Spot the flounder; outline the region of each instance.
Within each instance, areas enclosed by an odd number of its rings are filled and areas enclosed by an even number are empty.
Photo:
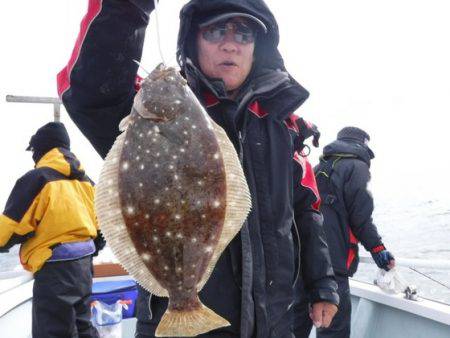
[[[208,115],[177,70],[160,65],[142,82],[141,88],[135,97],[132,112],[120,123],[122,132],[117,138],[105,161],[97,187],[95,200],[97,216],[103,233],[113,252],[120,262],[142,287],[157,296],[169,297],[169,305],[156,330],[156,337],[193,336],[221,327],[230,325],[228,321],[215,313],[200,302],[198,294],[209,278],[220,255],[232,239],[239,231],[251,208],[251,198],[245,177],[234,147],[223,130]]]

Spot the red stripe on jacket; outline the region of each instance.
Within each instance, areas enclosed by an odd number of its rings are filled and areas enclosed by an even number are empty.
[[[267,113],[261,106],[258,101],[255,101],[248,105],[248,108],[250,112],[251,112],[259,118],[262,118],[268,115],[268,111]]]
[[[70,75],[75,64],[80,54],[81,48],[90,26],[93,21],[100,12],[102,8],[102,4],[103,0],[89,0],[88,9],[87,14],[83,18],[80,25],[80,31],[78,36],[71,56],[67,65],[58,73],[57,78],[57,89],[59,97],[62,97],[63,93],[68,90],[70,86]]]
[[[378,253],[384,250],[385,250],[387,249],[383,246],[385,245],[379,245],[377,246],[373,248],[372,248],[371,252],[374,253]]]
[[[299,118],[300,117],[294,114],[291,114],[284,122],[288,129],[289,129],[297,133],[297,135],[300,131],[298,126],[296,122]]]
[[[302,178],[300,184],[304,187],[310,189],[316,197],[316,201],[311,205],[315,210],[319,210],[321,202],[321,200],[318,189],[313,169],[307,158],[302,156],[298,152],[294,152],[294,160],[301,165],[303,170]]]
[[[356,249],[352,247],[351,246],[348,250],[348,253],[346,265],[347,269],[349,269],[352,263],[356,256]],[[350,227],[348,227],[349,235],[349,240],[350,244],[352,244],[357,245],[359,241],[358,241],[356,237],[353,233]]]
[[[136,75],[135,80],[134,87],[136,92],[138,92],[140,90],[142,83],[144,79],[144,78],[140,77],[142,76]]]
[[[204,96],[205,104],[206,108],[208,108],[216,105],[220,103],[219,99],[215,96],[209,91],[205,91],[203,95]]]
[[[351,248],[348,251],[348,253],[346,265],[347,270],[349,269],[352,263],[356,256],[356,254],[355,249]]]

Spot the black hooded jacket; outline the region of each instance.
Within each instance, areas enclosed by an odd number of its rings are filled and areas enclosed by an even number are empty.
[[[300,236],[302,271],[312,302],[324,300],[337,304],[336,287],[322,225],[322,216],[317,209],[320,203],[311,166],[293,147],[298,134],[293,113],[308,97],[308,93],[286,72],[278,49],[278,27],[272,14],[262,0],[192,0],[184,7],[180,15],[180,28],[177,53],[182,72],[186,77],[191,88],[214,120],[224,128],[243,160],[243,165],[252,196],[252,211],[240,234],[229,245],[217,263],[213,274],[199,295],[203,303],[230,321],[231,327],[220,329],[215,335],[212,331],[204,337],[291,337],[293,286],[296,275],[293,223],[295,218]],[[76,45],[70,63],[58,74],[58,89],[67,110],[72,118],[103,158],[118,135],[118,122],[130,111],[135,93],[134,83],[137,67],[132,60],[140,60],[149,11],[153,8],[147,2],[139,1],[108,0],[101,3],[93,0],[82,25],[80,43]],[[250,13],[263,21],[269,29],[268,34],[259,37],[256,43],[255,64],[246,82],[241,88],[235,100],[228,99],[222,81],[205,78],[196,65],[194,26],[204,13],[214,11],[221,12],[230,10]],[[149,334],[155,329],[168,302],[164,299],[151,297],[152,318],[139,318],[137,331]]]
[[[370,165],[371,157],[367,147],[357,142],[337,140],[324,148],[323,155],[319,164],[314,168],[318,186],[322,199],[321,211],[324,217],[324,225],[334,270],[337,275],[351,276],[356,272],[359,260],[358,253],[358,241],[362,243],[366,250],[371,251],[375,248],[383,245],[372,219],[372,213],[374,208],[372,195],[367,188],[370,177]]]

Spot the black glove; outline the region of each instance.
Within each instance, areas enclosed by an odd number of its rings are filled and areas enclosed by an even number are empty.
[[[100,250],[101,250],[105,247],[106,243],[106,241],[103,236],[100,230],[97,231],[97,236],[94,240],[94,245],[95,243],[96,250],[93,255],[93,256],[97,256]]]
[[[388,266],[392,260],[395,260],[394,256],[382,246],[382,250],[379,250],[380,247],[375,248],[375,249],[376,250],[372,250],[371,254],[376,264],[380,269],[385,269],[383,270],[389,271],[390,269]]]
[[[154,1],[152,0],[128,0],[137,7],[148,15],[154,10]]]
[[[302,151],[305,146],[305,140],[311,137],[313,137],[312,143],[315,147],[319,147],[319,143],[320,135],[321,135],[316,125],[307,121],[302,118],[300,118],[296,120],[296,122],[299,132],[299,136],[296,141],[295,148],[298,152]]]

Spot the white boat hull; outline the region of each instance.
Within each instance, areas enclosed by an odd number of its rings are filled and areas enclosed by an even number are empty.
[[[350,284],[352,297],[352,338],[450,338],[450,306],[421,298],[417,301],[406,300],[400,295],[386,294],[376,286],[351,280]],[[32,280],[26,281],[21,280],[21,284],[2,292],[0,291],[0,327],[1,337],[16,338],[31,338],[31,318]],[[134,338],[135,324],[135,318],[123,320],[122,325],[123,338]],[[123,279],[127,276],[107,278],[111,279],[118,278]],[[314,330],[310,337],[316,337]]]

